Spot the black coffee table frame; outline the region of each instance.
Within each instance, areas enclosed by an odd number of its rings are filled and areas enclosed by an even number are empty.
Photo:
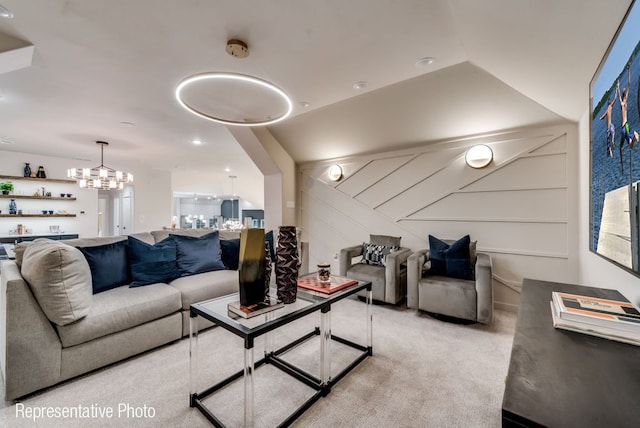
[[[264,364],[273,365],[316,391],[312,396],[282,422],[279,426],[284,427],[288,426],[316,402],[331,391],[331,387],[368,357],[373,355],[372,336],[372,289],[371,282],[361,282],[331,295],[323,295],[298,289],[298,298],[304,302],[305,306],[294,310],[280,309],[261,315],[263,322],[258,321],[257,325],[249,326],[243,318],[231,318],[227,311],[221,310],[227,303],[238,299],[237,294],[190,305],[190,406],[198,409],[216,428],[225,426],[202,401],[207,397],[241,378],[244,378],[244,427],[253,426],[254,421],[253,384],[254,370]],[[196,391],[195,380],[198,368],[197,353],[198,333],[194,328],[194,323],[198,315],[244,339],[245,367],[241,370],[201,392]],[[332,334],[330,321],[331,305],[363,290],[367,290],[366,314],[367,318],[367,344],[364,346]],[[318,335],[320,336],[320,378],[312,375],[279,357],[295,347]],[[280,327],[317,311],[321,313],[319,327],[286,345],[276,350],[272,350],[270,333]],[[334,377],[330,377],[330,344],[332,340],[361,351],[354,360]],[[265,357],[254,363],[254,342],[256,338],[266,334]]]

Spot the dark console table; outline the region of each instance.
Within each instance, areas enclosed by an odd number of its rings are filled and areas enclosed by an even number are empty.
[[[52,234],[42,233],[43,234],[19,235],[12,235],[0,236],[0,243],[17,243],[27,241],[32,241],[39,238],[46,238],[54,240],[61,240],[74,239],[78,238],[79,234],[65,233]]]
[[[552,325],[550,309],[551,291],[559,291],[605,298],[621,298],[618,291],[525,279],[522,293],[502,407],[503,426],[508,427],[636,427],[640,426],[640,347],[578,333],[556,329]]]

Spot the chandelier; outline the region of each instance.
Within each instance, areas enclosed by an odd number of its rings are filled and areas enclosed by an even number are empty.
[[[101,165],[93,168],[72,168],[67,170],[67,177],[78,180],[79,187],[83,188],[109,190],[119,190],[123,189],[125,183],[133,183],[133,175],[122,171],[118,171],[104,165],[104,146],[108,146],[108,142],[100,141],[95,142],[101,146]]]

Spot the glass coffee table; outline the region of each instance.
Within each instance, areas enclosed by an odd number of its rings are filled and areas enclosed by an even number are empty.
[[[235,381],[243,377],[244,387],[244,427],[252,427],[254,422],[254,369],[264,364],[270,364],[280,369],[299,381],[316,390],[314,394],[279,425],[288,426],[318,400],[329,393],[332,386],[365,359],[373,354],[372,341],[372,287],[370,282],[362,281],[329,295],[298,288],[296,301],[283,307],[252,318],[242,318],[228,311],[227,304],[240,299],[237,293],[210,300],[192,304],[190,308],[190,340],[189,344],[190,362],[190,406],[199,409],[210,422],[219,428],[225,426],[203,402],[205,398]],[[198,392],[196,382],[198,374],[198,332],[193,329],[198,316],[203,317],[244,340],[244,369],[237,372],[205,390]],[[367,290],[366,305],[366,329],[367,343],[362,345],[331,334],[331,305],[363,290]],[[313,375],[284,360],[280,356],[295,347],[318,335],[320,336],[320,378]],[[277,350],[273,349],[273,332],[284,325],[318,311],[320,312],[320,326]],[[331,378],[331,356],[330,349],[332,340],[360,351],[355,359],[337,375]],[[254,342],[256,338],[265,334],[265,346],[264,357],[254,362]],[[271,295],[275,297],[276,291],[271,289]]]

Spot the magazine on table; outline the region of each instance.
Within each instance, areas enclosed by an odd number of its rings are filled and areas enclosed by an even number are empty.
[[[560,318],[566,320],[613,328],[633,332],[640,334],[640,311],[636,308],[627,300],[615,300],[591,297],[559,292],[552,292],[552,300],[555,304]]]
[[[630,344],[640,346],[640,332],[636,333],[623,330],[574,321],[572,321],[560,318],[559,310],[554,301],[550,301],[553,326],[556,328],[580,333],[594,336]]]
[[[262,302],[247,306],[241,305],[239,301],[236,301],[228,304],[228,310],[233,313],[239,315],[244,318],[251,318],[274,310],[279,308],[284,307],[284,303],[271,298],[269,302]]]
[[[314,291],[325,294],[331,294],[338,291],[358,283],[358,281],[353,279],[334,275],[330,275],[330,282],[320,282],[315,274],[305,276],[298,278],[298,287]]]

